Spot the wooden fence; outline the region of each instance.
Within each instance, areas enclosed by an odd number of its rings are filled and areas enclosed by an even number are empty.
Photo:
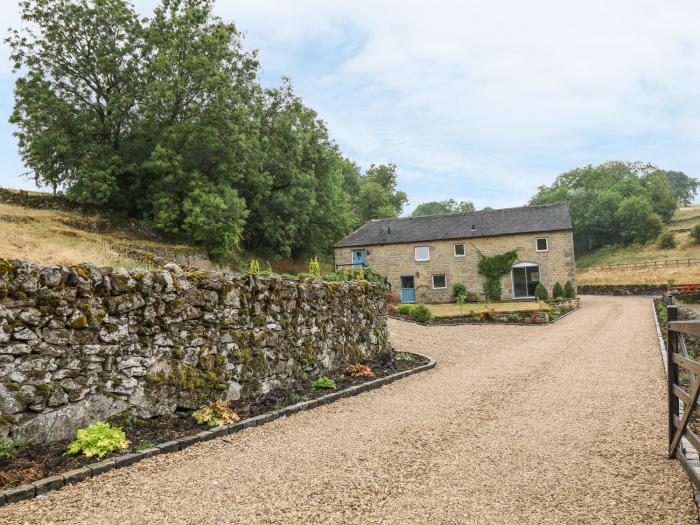
[[[700,320],[684,321],[678,321],[678,311],[676,306],[670,305],[667,307],[668,323],[667,335],[668,345],[667,355],[668,383],[668,454],[669,459],[677,458],[684,467],[696,488],[700,489],[700,476],[696,470],[690,466],[688,457],[682,442],[683,438],[700,453],[700,438],[689,425],[694,416],[700,415],[700,408],[697,403],[700,392],[700,363],[692,359],[687,350],[683,335],[700,336]]]
[[[634,269],[657,268],[664,268],[690,266],[700,265],[700,259],[692,259],[661,260],[655,260],[612,264],[594,265],[579,269],[582,271],[613,269]]]

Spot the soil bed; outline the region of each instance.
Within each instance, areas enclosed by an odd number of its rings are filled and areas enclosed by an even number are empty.
[[[376,376],[371,378],[356,377],[347,375],[344,368],[327,373],[326,376],[335,380],[336,389],[313,389],[310,384],[300,385],[295,389],[280,389],[270,392],[265,398],[255,402],[232,401],[229,405],[243,420],[303,401],[316,398],[332,392],[426,364],[428,360],[421,356],[404,352],[398,352],[384,355],[363,363],[369,366]],[[63,455],[71,440],[46,445],[28,446],[20,448],[11,458],[0,459],[0,491],[36,481],[45,477],[63,473],[105,459],[121,455],[116,453],[106,455],[101,458],[87,458],[82,455]],[[147,419],[121,414],[108,419],[110,423],[123,429],[130,443],[130,448],[121,453],[133,452],[153,447],[158,444],[195,434],[210,428],[205,425],[198,425],[191,415],[191,411],[179,411],[170,415]]]

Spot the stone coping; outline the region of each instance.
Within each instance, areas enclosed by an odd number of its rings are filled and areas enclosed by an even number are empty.
[[[221,437],[270,422],[274,420],[330,403],[337,400],[354,396],[366,391],[373,390],[416,373],[429,370],[436,366],[437,362],[428,356],[414,352],[404,352],[427,359],[428,363],[338,391],[246,419],[234,424],[217,427],[171,441],[159,444],[152,448],[107,459],[73,470],[41,479],[29,484],[0,492],[0,506],[32,498],[99,475],[114,469],[125,467],[154,456],[179,451],[197,443]]]

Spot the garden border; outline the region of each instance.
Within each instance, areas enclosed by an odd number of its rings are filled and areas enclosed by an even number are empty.
[[[403,352],[421,357],[429,361],[425,364],[379,378],[313,399],[301,402],[246,419],[234,424],[217,427],[171,441],[159,444],[152,448],[137,452],[124,454],[116,457],[90,464],[84,467],[38,480],[32,483],[0,492],[0,506],[30,499],[75,483],[95,477],[105,472],[134,464],[142,460],[161,454],[176,452],[197,443],[239,432],[247,428],[259,426],[274,420],[330,403],[337,400],[354,396],[366,391],[373,390],[414,374],[432,369],[438,364],[431,357],[415,352]]]
[[[551,321],[547,321],[535,323],[531,323],[527,321],[509,322],[511,321],[489,321],[459,320],[459,318],[449,317],[442,320],[437,320],[440,318],[435,318],[429,323],[421,323],[413,320],[408,316],[403,316],[387,313],[387,317],[398,320],[423,326],[448,326],[471,325],[506,326],[546,326],[557,322],[580,309],[580,302],[577,301],[577,306],[573,309]]]

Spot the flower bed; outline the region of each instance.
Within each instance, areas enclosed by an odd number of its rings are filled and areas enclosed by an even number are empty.
[[[7,491],[19,486],[33,488],[32,495],[39,493],[39,484],[27,485],[50,476],[63,475],[60,486],[64,484],[67,472],[78,472],[86,467],[94,468],[105,460],[119,463],[139,454],[148,456],[150,450],[155,452],[178,450],[183,446],[162,447],[171,443],[184,442],[190,438],[217,431],[205,425],[198,425],[190,412],[177,412],[170,415],[149,419],[141,419],[125,413],[108,419],[112,425],[123,429],[130,444],[125,454],[111,453],[99,459],[76,455],[63,455],[69,445],[68,441],[48,445],[19,447],[11,457],[0,459],[0,489]],[[366,363],[366,367],[356,365],[349,373],[341,369],[328,374],[328,383],[335,385],[332,389],[313,388],[311,382],[304,388],[295,391],[275,390],[257,402],[232,402],[228,406],[240,416],[242,422],[231,426],[245,428],[247,422],[278,412],[285,407],[298,406],[316,399],[327,397],[329,393],[345,397],[343,393],[350,389],[349,395],[359,393],[363,386],[371,387],[384,385],[383,379],[389,379],[394,375],[422,368],[434,362],[421,355],[403,352],[383,354]],[[4,495],[0,492],[0,504],[5,502]],[[308,408],[316,405],[309,403]]]
[[[575,298],[556,301],[550,301],[545,305],[541,305],[536,309],[520,309],[516,311],[509,311],[498,304],[491,305],[479,304],[478,310],[465,303],[460,310],[459,305],[452,305],[457,312],[453,314],[447,313],[437,314],[428,322],[419,322],[419,324],[481,324],[485,323],[506,324],[547,324],[558,320],[579,307],[579,299]],[[411,314],[415,305],[393,305],[389,302],[388,309],[388,316],[406,321],[418,322]],[[437,309],[444,305],[424,305],[431,309]]]

